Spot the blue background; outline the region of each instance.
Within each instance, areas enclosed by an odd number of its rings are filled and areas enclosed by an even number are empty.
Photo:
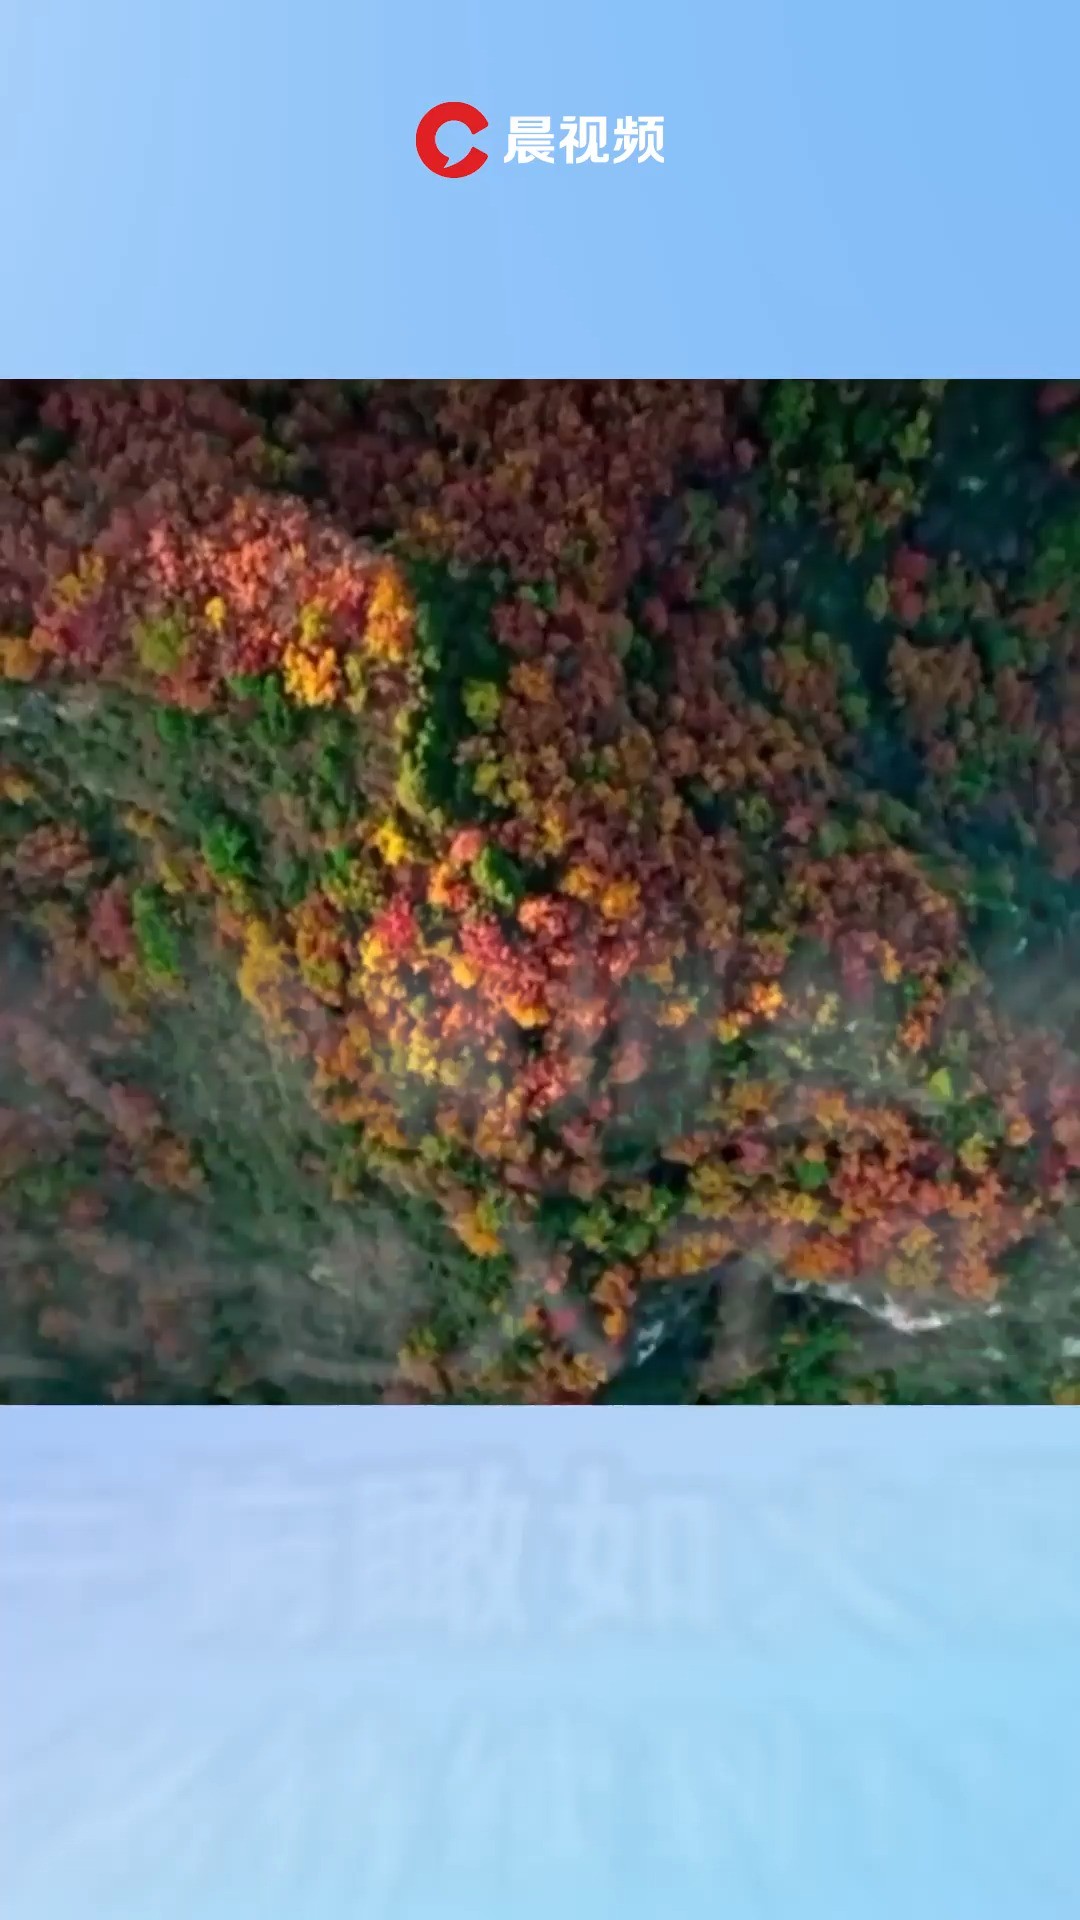
[[[0,1429],[0,1870],[13,1920],[419,1915],[731,1913],[1053,1919],[1076,1913],[1080,1453],[1066,1412],[647,1410],[593,1414],[4,1411]],[[240,0],[7,0],[0,23],[0,376],[1075,375],[1080,338],[1076,110],[1080,17],[1061,0],[694,4],[382,6]],[[500,145],[510,114],[663,113],[665,166],[506,168]],[[426,175],[412,145],[420,114],[456,96],[488,114],[492,162],[462,183]],[[615,1623],[581,1617],[560,1505],[577,1498],[591,1462],[615,1489],[592,1545],[594,1594],[624,1607]],[[674,1485],[711,1517],[706,1556],[684,1577],[650,1529]],[[503,1467],[523,1533],[475,1532],[466,1481],[492,1455]],[[354,1498],[368,1484],[409,1537],[372,1553]],[[520,1605],[509,1626],[493,1603],[508,1592]]]
[[[409,376],[1075,375],[1080,352],[1076,75],[1080,67],[1080,13],[1065,0],[674,0],[520,7],[493,0],[400,0],[377,6],[330,0],[92,0],[5,0],[0,36],[2,126],[0,370],[4,375]],[[504,166],[505,132],[511,114],[663,113],[666,165]],[[421,113],[444,99],[466,98],[489,116],[492,159],[473,178],[446,182],[420,167],[413,137]]]
[[[1053,1410],[654,1409],[643,1411],[8,1410],[0,1455],[0,1849],[7,1910],[15,1920],[365,1916],[650,1915],[954,1916],[954,1920],[1073,1920],[1080,1877],[1076,1861],[1080,1461],[1073,1420]]]

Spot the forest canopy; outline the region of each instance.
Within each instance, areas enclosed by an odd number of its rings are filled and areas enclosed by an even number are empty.
[[[0,1200],[7,1388],[42,1397],[591,1401],[691,1319],[698,1341],[729,1281],[992,1318],[1036,1297],[1054,1347],[1027,1393],[1071,1398],[1080,1140],[1080,383],[9,383],[0,390]]]

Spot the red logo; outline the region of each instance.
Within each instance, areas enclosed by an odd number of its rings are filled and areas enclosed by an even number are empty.
[[[449,179],[463,178],[476,172],[484,165],[488,157],[484,150],[474,145],[463,158],[451,165],[437,143],[437,136],[444,126],[456,123],[464,125],[468,132],[475,135],[486,129],[489,124],[485,116],[472,106],[462,102],[445,102],[430,109],[421,119],[416,130],[416,147],[419,158],[428,169],[438,176]]]

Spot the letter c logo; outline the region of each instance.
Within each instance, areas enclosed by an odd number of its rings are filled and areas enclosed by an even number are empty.
[[[463,124],[470,133],[476,134],[486,129],[489,123],[477,109],[463,102],[444,102],[428,111],[419,122],[416,132],[416,147],[419,158],[428,169],[438,176],[449,179],[462,178],[474,173],[485,164],[488,156],[485,151],[474,145],[462,159],[451,165],[437,143],[436,135],[444,126],[454,123]]]

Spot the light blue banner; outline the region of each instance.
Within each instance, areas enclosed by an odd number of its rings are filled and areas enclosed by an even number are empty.
[[[337,0],[185,0],[184,6],[141,6],[130,0],[9,0],[0,23],[4,296],[0,304],[0,372],[5,376],[841,376],[1073,375],[1080,346],[1080,263],[1075,228],[1080,152],[1075,133],[1080,14],[1063,0],[843,0],[591,5],[565,0],[525,9],[483,0],[346,5]],[[415,128],[432,106],[463,101],[486,119],[485,164],[468,178],[436,178],[417,158]],[[554,161],[506,162],[512,119],[551,121]],[[662,118],[663,160],[617,157],[617,121]],[[564,119],[605,119],[609,161],[561,149]],[[475,143],[460,125],[440,137],[451,163]]]
[[[16,1920],[160,1916],[433,1915],[713,1913],[835,1915],[1068,1916],[1076,1911],[1075,1827],[1080,1458],[1074,1422],[1056,1412],[767,1410],[443,1414],[273,1411],[6,1412],[2,1466],[3,1879]]]

